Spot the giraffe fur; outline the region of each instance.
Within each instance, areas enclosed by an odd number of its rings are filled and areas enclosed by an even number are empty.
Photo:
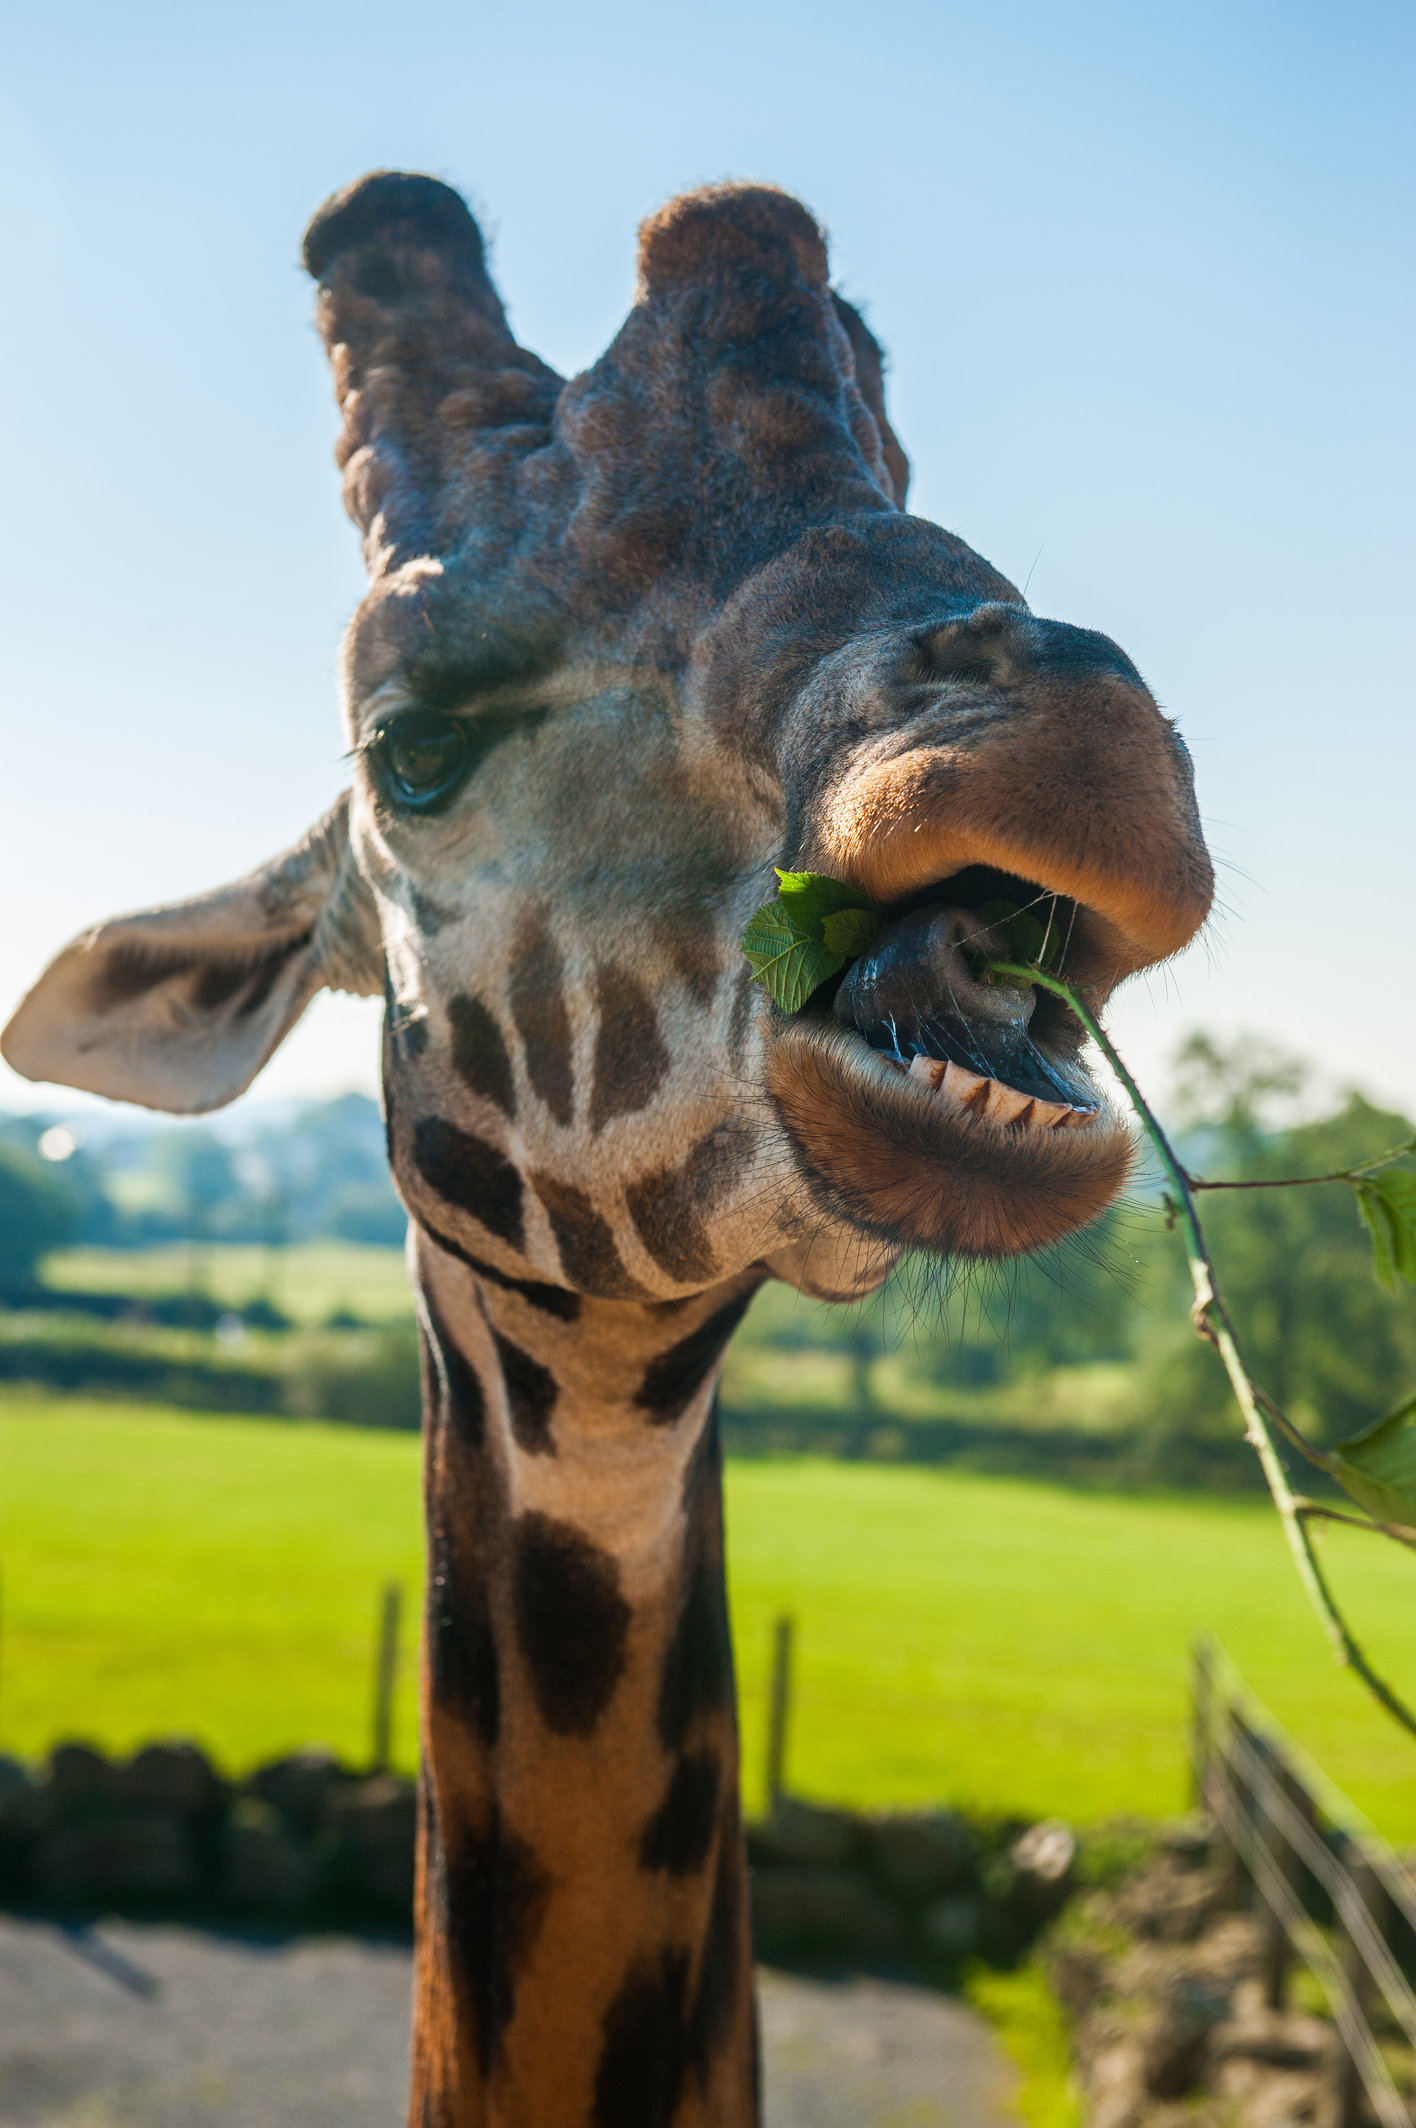
[[[1019,591],[957,537],[905,512],[909,467],[886,413],[881,352],[859,313],[831,290],[825,237],[802,203],[768,186],[712,186],[672,201],[642,227],[635,304],[604,356],[567,382],[514,340],[466,205],[434,178],[376,171],[324,204],[304,240],[342,421],[337,457],[370,575],[342,660],[352,786],[297,847],[213,895],[96,925],[44,971],[0,1041],[19,1072],[178,1112],[216,1108],[246,1087],[322,986],[384,997],[383,1107],[423,1338],[427,1532],[411,2128],[754,2128],[757,2061],[715,1397],[722,1350],[764,1280],[847,1301],[876,1287],[902,1252],[997,1258],[1040,1247],[1096,1217],[1125,1181],[1131,1141],[1088,1077],[1077,1023],[1043,995],[1000,1011],[955,949],[993,893],[1028,901],[1064,934],[1061,966],[1100,1011],[1118,982],[1182,949],[1205,921],[1213,887],[1184,746],[1126,654],[1103,635],[1033,615]],[[788,1019],[753,984],[737,943],[781,865],[846,878],[885,910],[875,961]]]

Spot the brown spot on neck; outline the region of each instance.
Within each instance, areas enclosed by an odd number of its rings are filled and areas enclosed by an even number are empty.
[[[555,1378],[545,1366],[494,1329],[492,1335],[506,1389],[512,1434],[518,1446],[529,1455],[555,1455],[556,1447],[550,1425],[558,1394]]]
[[[517,1169],[500,1149],[439,1116],[420,1117],[414,1128],[414,1162],[421,1177],[441,1198],[477,1219],[489,1232],[519,1251],[524,1244],[523,1185]]]
[[[567,1127],[573,1117],[574,1091],[570,1022],[564,995],[564,972],[560,954],[549,932],[540,924],[528,926],[518,937],[510,986],[511,1011],[525,1051],[527,1073],[533,1090],[557,1122]]]
[[[415,1224],[435,1246],[464,1264],[480,1277],[500,1288],[517,1294],[539,1310],[562,1321],[575,1322],[581,1313],[581,1296],[563,1287],[512,1275],[469,1251],[460,1243],[415,1215]]]
[[[494,1804],[481,1827],[442,1828],[442,1898],[453,1979],[472,2022],[478,2063],[485,2078],[500,2055],[503,2037],[515,2011],[518,1978],[540,1931],[551,1886],[530,1848],[506,1825]]]
[[[534,1511],[521,1516],[516,1526],[513,1589],[518,1641],[544,1723],[556,1736],[585,1736],[595,1731],[623,1672],[631,1611],[621,1592],[617,1563],[575,1527]]]
[[[700,1325],[648,1364],[634,1402],[648,1413],[652,1424],[664,1425],[679,1419],[720,1359],[726,1343],[741,1320],[757,1290],[755,1286],[718,1309]]]
[[[626,1204],[645,1248],[672,1278],[686,1284],[711,1280],[717,1267],[704,1225],[715,1204],[729,1191],[751,1155],[753,1135],[749,1124],[735,1119],[715,1126],[692,1146],[681,1165],[656,1171],[626,1188]]]

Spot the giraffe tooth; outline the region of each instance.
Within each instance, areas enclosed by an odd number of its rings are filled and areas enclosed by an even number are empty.
[[[1000,1081],[984,1077],[953,1062],[920,1055],[901,1068],[925,1090],[936,1091],[966,1113],[1000,1127],[1055,1129],[1087,1128],[1098,1112],[1028,1096]]]
[[[1018,1121],[1031,1106],[1030,1098],[994,1078],[986,1082],[988,1093],[978,1113],[994,1125],[1007,1125]]]
[[[966,1111],[976,1114],[980,1112],[981,1103],[986,1100],[990,1081],[950,1061],[947,1065],[942,1081],[942,1089],[955,1103]]]

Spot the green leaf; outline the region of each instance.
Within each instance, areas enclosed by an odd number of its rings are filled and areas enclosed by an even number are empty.
[[[752,967],[754,979],[762,982],[776,1003],[787,1013],[799,1011],[819,985],[846,965],[846,957],[832,952],[822,940],[812,937],[778,901],[757,909],[744,931],[742,948]]]
[[[1396,1292],[1398,1278],[1416,1286],[1416,1171],[1394,1168],[1376,1175],[1357,1178],[1352,1183],[1360,1216],[1372,1239],[1374,1276],[1389,1291]]]
[[[854,958],[865,952],[878,934],[882,917],[872,908],[848,907],[825,915],[821,921],[822,936],[827,949],[846,958]]]
[[[852,910],[879,912],[876,904],[860,889],[826,876],[808,872],[793,872],[775,868],[780,882],[779,895],[783,907],[798,925],[809,935],[820,938],[822,920],[839,911]]]
[[[780,883],[778,899],[756,911],[743,934],[743,950],[752,965],[754,978],[762,982],[777,1004],[788,1012],[799,1011],[816,989],[869,946],[879,930],[884,913],[859,889],[825,875],[776,869]]]
[[[1395,1408],[1332,1450],[1332,1471],[1349,1495],[1377,1521],[1416,1527],[1416,1392]]]

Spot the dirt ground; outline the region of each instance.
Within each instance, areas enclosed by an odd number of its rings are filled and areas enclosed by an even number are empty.
[[[0,1916],[0,2128],[399,2128],[403,2115],[410,1963],[407,1946],[354,1938],[284,1938],[115,1922],[84,1929]],[[1012,2128],[1014,2078],[982,2021],[966,2008],[918,1989],[869,1978],[824,1981],[773,1970],[761,1974],[767,2128]]]

